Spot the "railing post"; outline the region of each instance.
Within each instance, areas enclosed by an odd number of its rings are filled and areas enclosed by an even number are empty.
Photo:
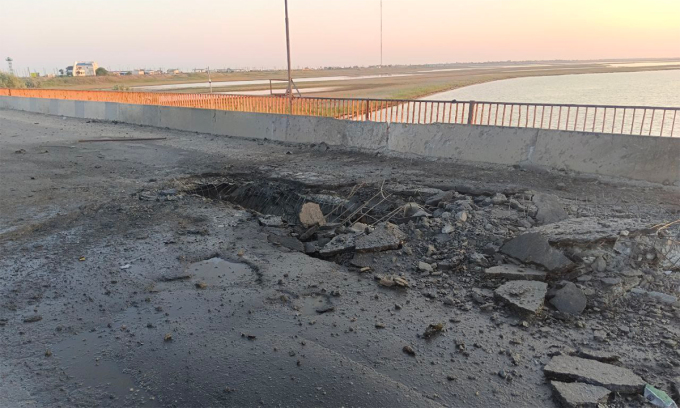
[[[468,113],[467,124],[472,124],[473,122],[473,110],[475,109],[475,105],[476,105],[474,101],[470,101],[468,104]]]
[[[368,100],[366,100],[366,109],[365,120],[368,121],[370,117],[370,101]]]

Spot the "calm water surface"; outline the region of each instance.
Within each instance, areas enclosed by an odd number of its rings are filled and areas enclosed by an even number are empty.
[[[502,102],[545,103],[571,104],[622,105],[673,107],[680,107],[680,70],[625,73],[587,74],[518,78],[491,82],[440,93],[422,99],[429,100],[467,100]]]

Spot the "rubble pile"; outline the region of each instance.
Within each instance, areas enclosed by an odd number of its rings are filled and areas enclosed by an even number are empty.
[[[659,217],[648,215],[627,216],[618,210],[604,216],[575,201],[568,205],[557,196],[526,191],[493,191],[468,187],[445,190],[397,186],[362,196],[351,194],[344,200],[328,194],[307,194],[294,222],[288,217],[260,216],[260,225],[269,233],[268,240],[274,245],[347,266],[385,290],[415,292],[445,307],[468,311],[474,308],[491,313],[491,321],[497,320],[499,314],[516,317],[524,325],[562,325],[567,328],[592,330],[592,343],[604,346],[621,336],[669,347],[668,361],[658,363],[670,378],[678,376],[673,367],[679,367],[680,317],[680,223],[659,224]],[[576,356],[557,355],[547,364],[544,371],[557,399],[565,406],[596,406],[621,393],[643,394],[647,382],[634,372],[592,352]],[[652,327],[647,316],[660,317],[667,327]],[[428,338],[439,332],[440,326],[431,326],[423,337]],[[323,213],[331,201],[333,213]],[[323,197],[325,208],[313,201]]]

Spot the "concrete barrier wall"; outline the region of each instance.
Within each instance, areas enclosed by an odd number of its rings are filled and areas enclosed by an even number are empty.
[[[95,102],[0,96],[0,108],[72,117],[113,121],[203,133],[298,143],[322,143],[364,149],[384,149],[395,152],[468,161],[511,165],[526,164],[662,183],[680,185],[680,138],[645,137],[520,128],[440,124],[419,125],[345,121],[328,118],[220,111],[202,109]]]
[[[529,160],[537,141],[538,129],[504,128],[500,127],[440,124],[417,125],[409,124],[390,124],[390,130],[388,148],[393,151],[405,153],[411,153],[424,156],[502,164],[515,164]]]

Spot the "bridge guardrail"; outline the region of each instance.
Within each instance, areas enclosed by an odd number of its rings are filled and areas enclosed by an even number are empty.
[[[439,123],[548,129],[598,133],[674,137],[680,133],[680,108],[667,107],[596,105],[525,103],[474,101],[454,101],[347,98],[261,96],[218,94],[146,92],[62,90],[52,89],[12,89],[0,88],[0,96],[10,96],[151,105],[182,107],[260,113],[285,114],[331,117],[344,120],[420,124]]]

